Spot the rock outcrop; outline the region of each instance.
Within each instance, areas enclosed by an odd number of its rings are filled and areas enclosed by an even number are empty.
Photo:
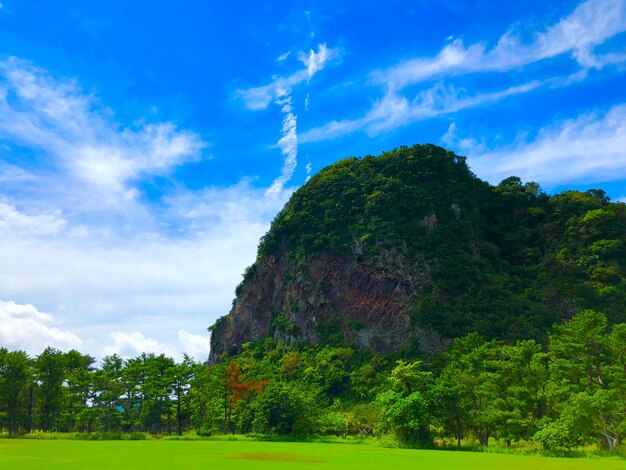
[[[396,351],[416,340],[425,350],[439,350],[448,343],[436,333],[426,328],[417,328],[412,325],[409,312],[416,292],[429,282],[429,267],[425,264],[413,267],[411,276],[391,264],[384,266],[366,258],[358,260],[335,254],[323,253],[311,257],[300,271],[289,261],[287,255],[267,256],[260,260],[253,274],[242,286],[229,315],[220,319],[212,329],[211,355],[212,361],[224,353],[237,354],[245,342],[260,340],[270,334],[277,340],[292,344],[303,342],[314,344],[327,341],[343,341],[354,347],[382,352]]]

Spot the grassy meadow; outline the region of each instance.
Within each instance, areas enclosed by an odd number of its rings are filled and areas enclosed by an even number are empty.
[[[306,468],[373,469],[385,468],[462,469],[489,469],[498,468],[510,470],[533,469],[603,470],[626,469],[626,461],[606,458],[572,459],[506,454],[429,450],[390,449],[366,445],[355,445],[245,441],[87,441],[65,440],[8,440],[0,440],[0,468],[16,470],[28,469],[73,470],[124,469],[143,470],[187,468],[254,469]]]

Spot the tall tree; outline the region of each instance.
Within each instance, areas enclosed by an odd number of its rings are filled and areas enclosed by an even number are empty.
[[[94,397],[93,391],[94,379],[94,367],[95,359],[88,355],[84,355],[74,349],[64,354],[65,370],[65,385],[64,389],[65,393],[64,411],[66,415],[65,424],[66,431],[87,431],[91,433],[95,418],[91,401]]]
[[[177,435],[182,435],[183,429],[184,421],[189,419],[189,411],[188,396],[192,380],[196,371],[193,361],[189,356],[185,354],[182,362],[173,366],[170,371],[173,393],[176,405],[176,431]]]
[[[63,383],[65,379],[66,370],[64,356],[62,352],[54,348],[48,347],[35,359],[35,371],[38,388],[37,392],[38,398],[37,402],[38,406],[38,424],[43,431],[55,431],[59,429],[63,400]]]
[[[5,349],[0,349],[0,413],[2,425],[7,427],[11,436],[18,434],[19,432],[28,430],[30,426],[29,418],[30,388],[32,380],[32,362],[25,352],[21,351],[12,351],[10,352]]]

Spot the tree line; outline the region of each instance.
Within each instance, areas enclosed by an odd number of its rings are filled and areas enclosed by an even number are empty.
[[[0,424],[11,436],[37,430],[59,432],[121,431],[126,432],[141,431],[154,433],[173,432],[181,433],[189,427],[188,395],[193,376],[203,367],[187,357],[179,363],[164,355],[142,354],[135,358],[124,360],[117,355],[105,356],[97,368],[94,358],[74,350],[64,353],[48,346],[37,358],[30,358],[25,352],[0,349]]]
[[[182,433],[192,430],[200,434],[225,433],[257,433],[269,435],[340,435],[391,436],[402,446],[459,445],[472,439],[485,446],[496,438],[509,444],[518,441],[539,441],[546,449],[567,448],[593,443],[610,450],[619,446],[626,431],[626,324],[610,325],[605,315],[589,309],[574,316],[570,321],[554,326],[545,345],[532,340],[512,342],[489,341],[475,333],[456,339],[444,354],[420,358],[398,355],[381,355],[339,346],[289,346],[269,338],[262,342],[247,344],[242,353],[210,366],[194,362],[187,355],[180,363],[163,355],[145,354],[125,360],[116,355],[106,356],[97,366],[94,358],[76,351],[62,352],[49,347],[34,359],[22,351],[0,350],[0,428],[12,436],[37,430],[56,432],[119,432]]]

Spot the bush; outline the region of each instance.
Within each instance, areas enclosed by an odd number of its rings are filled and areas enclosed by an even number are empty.
[[[343,413],[331,411],[322,415],[319,419],[317,424],[318,432],[323,435],[330,435],[343,436],[345,437],[348,432],[348,426],[347,417]]]
[[[347,419],[348,426],[349,428],[348,433],[352,435],[360,435],[369,436],[373,435],[380,418],[380,413],[377,407],[371,404],[357,404],[351,409]]]
[[[543,448],[547,450],[561,449],[565,448],[570,449],[581,445],[585,442],[583,440],[570,424],[566,423],[562,418],[546,425],[534,435],[534,439],[542,444]]]
[[[254,416],[252,424],[255,432],[271,435],[305,435],[314,433],[316,409],[314,401],[309,394],[300,390],[288,383],[275,382],[267,386],[263,392],[252,404],[252,412]]]
[[[429,429],[429,423],[428,404],[420,392],[414,392],[406,396],[394,391],[388,391],[378,395],[377,400],[381,408],[381,413],[380,417],[381,427],[383,432],[392,431],[402,445],[409,447],[432,447],[433,443],[432,436]]]

